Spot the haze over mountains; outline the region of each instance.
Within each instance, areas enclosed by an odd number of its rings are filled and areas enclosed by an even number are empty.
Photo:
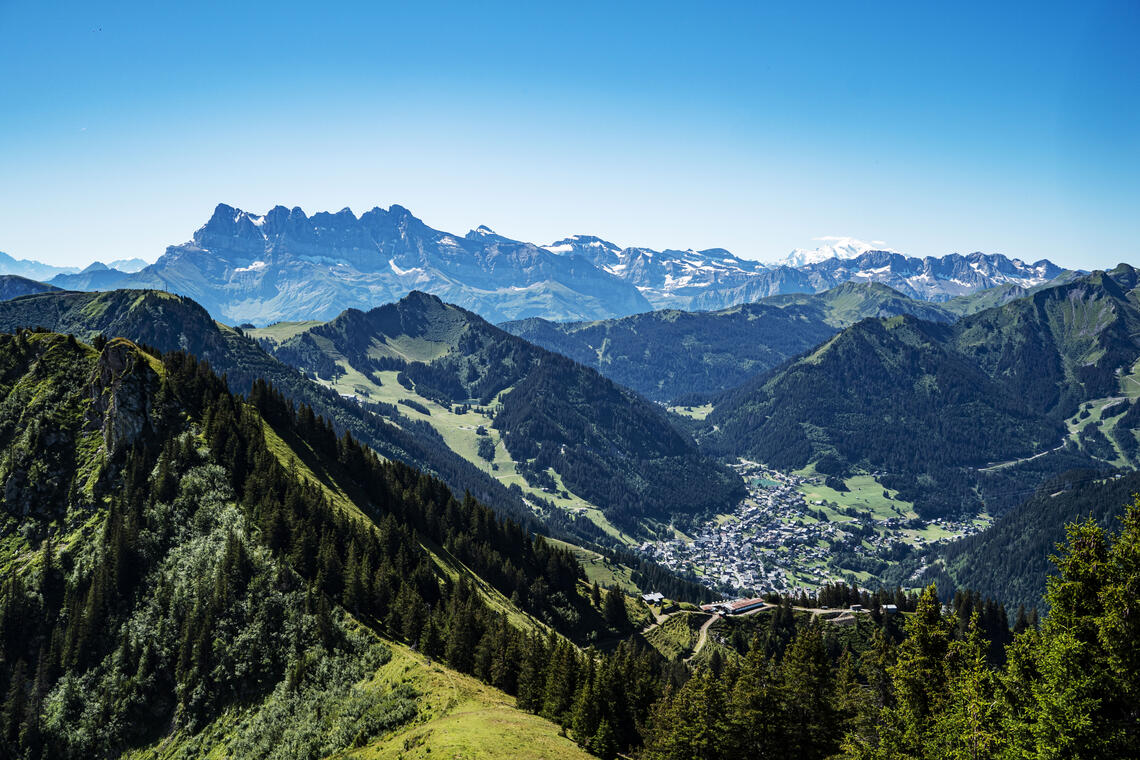
[[[366,309],[397,300],[412,290],[429,292],[495,322],[536,317],[559,321],[610,319],[662,308],[697,310],[722,309],[779,294],[820,292],[847,282],[881,282],[912,298],[938,302],[1000,285],[1030,288],[1052,280],[1066,271],[1046,260],[1028,263],[998,254],[977,253],[917,258],[848,238],[826,239],[818,250],[795,250],[779,264],[767,265],[718,248],[686,250],[623,247],[593,236],[575,235],[544,246],[508,238],[483,225],[462,235],[431,228],[402,206],[375,208],[358,217],[348,209],[307,215],[299,208],[277,207],[258,215],[220,203],[209,220],[184,244],[170,246],[152,266],[138,260],[95,263],[85,269],[55,267],[6,257],[0,260],[0,272],[43,280],[65,289],[153,288],[190,296],[223,322],[265,324],[281,320],[330,319],[346,308]]]

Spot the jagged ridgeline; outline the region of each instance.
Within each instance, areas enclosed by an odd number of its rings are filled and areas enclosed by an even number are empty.
[[[519,469],[537,484],[556,475],[568,490],[598,506],[612,523],[637,535],[645,518],[661,522],[726,509],[744,496],[739,477],[702,455],[689,437],[674,428],[661,408],[572,360],[537,347],[494,326],[473,313],[415,291],[400,301],[365,312],[349,309],[334,320],[292,335],[273,348],[278,359],[325,377],[353,369],[364,383],[375,383],[379,373],[398,371],[397,379],[420,395],[444,405],[493,407],[493,425]]]
[[[233,395],[208,366],[183,352],[157,356],[121,338],[88,346],[72,337],[41,330],[0,336],[0,569],[0,746],[3,757],[108,758],[132,749],[165,756],[324,757],[349,746],[362,746],[415,719],[423,703],[413,683],[372,678],[397,652],[399,640],[513,694],[543,671],[532,662],[524,679],[523,659],[532,639],[521,632],[550,624],[576,638],[607,629],[599,613],[577,589],[581,571],[571,554],[550,546],[471,499],[457,500],[444,483],[399,463],[385,462],[347,435],[339,436],[307,406],[296,407],[263,381],[255,383],[248,400]]]
[[[258,344],[236,330],[214,321],[202,307],[190,299],[160,291],[121,290],[95,293],[46,293],[0,302],[0,331],[11,332],[21,328],[42,327],[62,333],[74,333],[83,340],[119,336],[166,351],[186,351],[208,362],[214,371],[225,377],[232,392],[248,394],[258,378],[268,381],[296,402],[310,406],[314,411],[388,458],[402,461],[444,479],[457,494],[467,493],[524,523],[534,521],[533,513],[516,494],[450,450],[430,426],[391,416],[387,419],[307,379],[260,348]],[[597,537],[601,533],[587,520],[571,520],[563,513],[554,511],[543,517],[547,534]]]

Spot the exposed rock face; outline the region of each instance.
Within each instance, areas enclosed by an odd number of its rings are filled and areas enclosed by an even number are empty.
[[[371,209],[358,218],[348,209],[308,216],[299,208],[276,207],[262,216],[221,204],[187,244],[170,247],[154,265],[101,286],[158,288],[192,297],[223,322],[264,324],[281,319],[331,319],[347,308],[369,309],[397,300],[413,290],[427,291],[496,321],[534,316],[552,316],[565,319],[589,319],[647,311],[652,307],[635,286],[578,257],[558,255],[532,244],[503,237],[482,226],[462,236],[432,229],[401,206]]]
[[[576,235],[542,246],[504,236],[483,225],[461,235],[431,228],[401,205],[372,209],[357,217],[350,209],[307,215],[301,208],[277,206],[260,215],[219,203],[209,220],[185,244],[170,246],[154,264],[140,268],[142,261],[95,262],[81,272],[14,260],[0,253],[0,271],[29,275],[28,263],[54,275],[49,284],[69,290],[155,289],[193,298],[220,322],[264,325],[279,320],[329,320],[349,307],[365,311],[397,300],[416,289],[476,312],[493,323],[537,317],[557,321],[588,321],[627,316],[657,309],[716,310],[780,294],[821,292],[847,282],[885,284],[912,298],[941,301],[999,285],[1037,286],[1065,271],[1045,260],[1029,263],[994,253],[917,258],[850,239],[837,239],[813,252],[796,251],[781,264],[768,265],[718,248],[691,250],[622,247],[595,236]]]
[[[104,451],[111,457],[138,442],[153,430],[153,396],[160,379],[137,348],[125,340],[117,339],[108,343],[100,354],[91,385],[91,420],[102,428]]]

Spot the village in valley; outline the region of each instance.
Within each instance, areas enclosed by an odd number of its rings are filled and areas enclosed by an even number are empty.
[[[909,576],[921,569],[916,551],[932,544],[976,533],[988,524],[988,518],[921,520],[906,503],[874,481],[874,474],[850,479],[850,491],[840,493],[823,485],[823,477],[810,473],[784,473],[744,459],[733,466],[747,483],[748,494],[731,515],[718,515],[690,535],[678,535],[672,539],[643,542],[640,553],[672,570],[693,575],[704,584],[727,593],[739,591],[794,593],[813,590],[827,583],[843,582],[872,587],[883,581],[886,570],[896,568],[891,580],[904,586],[906,577],[899,577],[899,567]]]

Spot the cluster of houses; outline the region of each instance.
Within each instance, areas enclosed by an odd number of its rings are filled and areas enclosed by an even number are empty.
[[[676,539],[643,543],[639,549],[643,554],[668,568],[682,572],[693,571],[707,586],[770,590],[791,593],[832,580],[825,568],[830,556],[827,545],[837,538],[838,528],[830,523],[803,520],[810,508],[797,488],[804,482],[799,477],[768,470],[760,471],[756,464],[740,464],[750,493],[730,518],[708,523],[690,540]]]
[[[847,580],[851,571],[835,566],[834,559],[839,550],[869,557],[884,556],[900,542],[918,546],[924,542],[904,516],[872,521],[876,532],[860,536],[851,530],[861,522],[856,517],[846,517],[832,521],[815,519],[821,503],[808,504],[801,489],[809,482],[796,475],[775,471],[746,460],[735,465],[748,486],[748,495],[731,516],[708,522],[689,540],[682,538],[644,542],[639,548],[641,553],[667,568],[684,573],[691,571],[710,588],[732,588],[791,594],[827,583]],[[978,526],[968,521],[931,520],[956,537],[980,530]]]

